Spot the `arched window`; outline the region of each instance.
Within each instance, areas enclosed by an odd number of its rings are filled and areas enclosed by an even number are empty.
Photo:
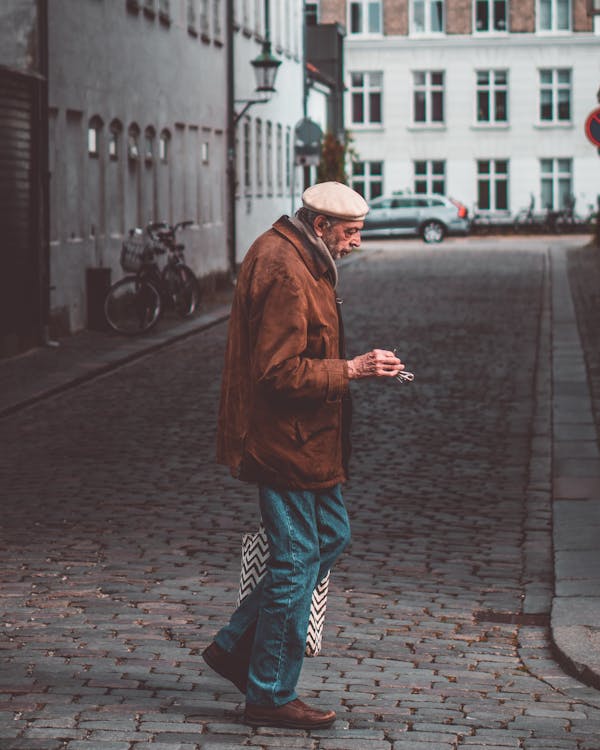
[[[165,163],[169,161],[170,146],[171,134],[166,128],[160,133],[159,146],[159,158],[161,162]]]
[[[155,148],[155,132],[154,127],[150,126],[146,128],[144,135],[144,158],[146,162],[152,162],[155,156],[154,152]]]
[[[118,161],[120,154],[120,144],[123,127],[121,122],[117,119],[115,119],[111,122],[109,130],[108,151],[110,160]]]
[[[96,115],[90,119],[88,126],[88,137],[87,141],[88,145],[88,153],[90,157],[98,158],[100,154],[100,148],[101,134],[103,123],[102,119]]]
[[[128,129],[128,142],[127,151],[129,160],[136,161],[139,159],[140,155],[139,145],[140,129],[134,122]]]

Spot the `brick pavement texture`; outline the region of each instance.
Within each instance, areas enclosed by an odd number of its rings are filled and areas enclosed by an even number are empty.
[[[0,750],[221,750],[295,748],[315,750],[599,749],[600,695],[562,672],[552,659],[547,629],[550,572],[549,494],[544,472],[547,449],[548,384],[539,374],[545,370],[544,323],[546,250],[543,245],[499,250],[456,242],[440,248],[405,248],[366,253],[343,270],[340,286],[351,354],[373,347],[397,347],[417,378],[411,385],[370,383],[356,389],[353,473],[345,493],[353,526],[353,543],[332,576],[322,655],[305,663],[299,691],[317,705],[337,707],[340,720],[328,730],[310,732],[247,727],[240,721],[244,697],[205,667],[199,655],[233,607],[237,591],[241,533],[258,523],[254,488],[233,481],[214,461],[215,419],[226,326],[220,325],[0,421],[3,515],[0,535],[1,613]],[[525,611],[539,615],[539,620],[519,621]]]

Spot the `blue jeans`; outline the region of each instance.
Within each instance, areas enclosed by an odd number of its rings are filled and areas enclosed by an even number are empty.
[[[221,629],[215,639],[218,646],[231,653],[248,630],[255,625],[256,629],[251,653],[246,697],[247,703],[255,705],[280,706],[296,698],[296,687],[303,662],[312,595],[315,586],[327,573],[350,540],[350,525],[341,493],[341,484],[318,492],[302,490],[278,490],[263,486],[259,486],[259,501],[262,518],[266,531],[270,553],[266,574],[233,614],[228,625]]]

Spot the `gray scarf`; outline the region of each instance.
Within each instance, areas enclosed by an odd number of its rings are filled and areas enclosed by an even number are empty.
[[[329,269],[329,272],[334,289],[337,287],[338,279],[338,274],[335,262],[323,240],[315,234],[313,228],[300,218],[298,211],[295,216],[290,218],[291,222],[306,240],[313,251],[320,257],[324,259]]]

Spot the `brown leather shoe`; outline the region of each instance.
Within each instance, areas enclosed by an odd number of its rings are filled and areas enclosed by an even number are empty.
[[[208,666],[220,675],[234,684],[242,693],[246,694],[248,669],[248,661],[241,658],[235,654],[230,654],[220,647],[216,642],[212,642],[202,653],[202,657]]]
[[[267,726],[302,729],[317,729],[327,727],[334,723],[336,716],[333,710],[324,711],[309,707],[298,698],[281,706],[277,707],[246,704],[244,722],[252,726]]]

